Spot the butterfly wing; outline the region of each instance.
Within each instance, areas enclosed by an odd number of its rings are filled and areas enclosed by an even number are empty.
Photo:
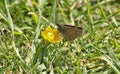
[[[74,26],[66,25],[56,25],[58,26],[58,30],[62,33],[65,39],[65,40],[70,41],[74,40],[75,39],[81,35],[82,33],[82,29],[83,28]]]
[[[69,26],[65,25],[66,30],[65,28],[66,32],[66,34],[64,34],[65,39],[69,41],[71,41],[75,39],[81,35],[82,33],[82,28],[80,27],[73,26]]]

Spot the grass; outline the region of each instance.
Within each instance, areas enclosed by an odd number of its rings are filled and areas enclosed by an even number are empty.
[[[120,74],[120,32],[120,6],[120,2],[117,0],[95,0],[97,1],[92,0],[84,2],[84,0],[49,0],[14,0],[1,0],[0,3],[0,58],[0,73],[3,74],[58,74]],[[51,26],[54,30],[56,27],[55,23],[68,24],[84,27],[83,28],[83,35],[75,40],[73,41],[64,41],[64,39],[57,43],[52,43],[47,41],[43,38],[41,34],[45,29],[47,26]]]

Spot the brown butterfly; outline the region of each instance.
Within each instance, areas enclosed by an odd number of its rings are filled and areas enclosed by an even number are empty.
[[[79,27],[68,25],[56,24],[59,32],[62,33],[63,37],[64,35],[65,40],[70,41],[72,41],[81,35],[82,35],[83,28],[81,27]]]

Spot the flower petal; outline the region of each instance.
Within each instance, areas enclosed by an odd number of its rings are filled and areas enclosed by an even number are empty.
[[[48,41],[53,43],[60,42],[61,38],[60,40],[59,31],[57,29],[51,30],[53,29],[49,26],[45,29],[46,30],[42,32],[42,35],[44,39]]]

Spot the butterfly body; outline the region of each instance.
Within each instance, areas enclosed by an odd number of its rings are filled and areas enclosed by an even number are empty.
[[[64,35],[65,40],[70,41],[72,41],[81,35],[82,35],[82,29],[83,31],[82,27],[78,27],[69,25],[63,25],[57,24],[58,31],[61,33],[62,33],[63,37]]]

